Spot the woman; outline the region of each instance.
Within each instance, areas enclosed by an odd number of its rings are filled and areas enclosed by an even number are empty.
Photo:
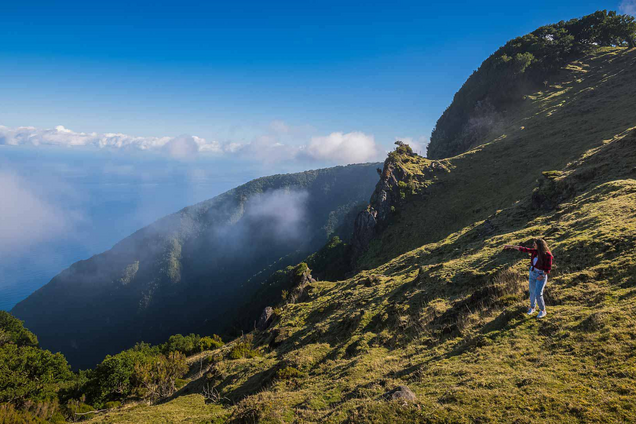
[[[533,248],[527,248],[520,246],[505,245],[503,249],[512,249],[531,254],[531,262],[529,280],[530,305],[527,314],[532,315],[535,310],[535,301],[538,303],[539,311],[537,318],[542,318],[547,315],[543,295],[543,291],[547,281],[548,275],[552,266],[553,257],[544,239],[535,239]]]

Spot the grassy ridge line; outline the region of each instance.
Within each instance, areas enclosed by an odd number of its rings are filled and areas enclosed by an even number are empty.
[[[439,162],[451,171],[430,181],[424,172],[432,161],[422,158],[408,158],[407,169],[413,169],[414,178],[427,180],[419,195],[411,197],[394,221],[370,247],[369,252],[360,262],[361,268],[372,269],[399,255],[458,231],[474,222],[484,220],[498,211],[528,197],[545,171],[564,169],[571,162],[578,160],[589,150],[600,146],[634,126],[634,115],[628,112],[636,107],[636,49],[604,48],[570,64],[547,90],[533,93],[515,110],[508,111],[509,117],[507,127],[493,129],[486,143],[456,157]]]
[[[382,252],[391,249],[392,260],[369,256],[367,260],[383,264],[340,282],[317,282],[310,287],[308,302],[286,306],[269,331],[224,346],[207,372],[190,384],[214,386],[222,399],[188,418],[184,396],[160,406],[163,421],[217,419],[241,422],[322,421],[340,422],[487,421],[632,421],[636,396],[636,328],[633,316],[636,311],[636,181],[635,118],[625,111],[634,110],[634,50],[606,49],[579,62],[564,72],[565,79],[546,93],[535,93],[517,113],[517,127],[511,126],[508,133],[493,135],[492,142],[448,161],[451,172],[411,198],[381,238]],[[557,262],[546,292],[550,319],[540,322],[525,316],[527,258],[500,249],[504,243],[523,243],[539,234],[549,239]],[[144,407],[99,417],[101,422],[143,422],[160,407]],[[407,406],[381,400],[387,390],[405,383],[418,395],[417,403]],[[479,179],[496,176],[485,166],[495,160],[510,177],[520,177],[493,192]],[[250,343],[262,356],[232,360],[228,359],[237,343]],[[470,188],[481,187],[480,196],[456,199],[447,206],[442,187],[469,195]],[[516,173],[548,147],[553,154],[527,175]],[[472,202],[485,211],[459,210],[451,221],[440,213]],[[408,159],[411,172],[424,174],[428,161]],[[278,371],[290,368],[300,372],[287,379]]]

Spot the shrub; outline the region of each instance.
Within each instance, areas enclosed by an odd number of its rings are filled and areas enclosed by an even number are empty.
[[[411,147],[407,144],[399,140],[394,143],[397,146],[395,150],[398,154],[403,154],[411,156],[415,155]]]
[[[235,343],[228,355],[230,359],[252,358],[256,357],[261,356],[260,352],[253,348],[251,336],[245,336],[240,340]]]
[[[201,338],[199,342],[199,351],[202,351],[216,349],[224,345],[222,339],[217,335],[213,335],[212,337],[206,336]]]
[[[59,353],[54,354],[49,351],[30,346],[20,346],[10,343],[0,348],[0,403],[10,402],[17,408],[21,408],[29,402],[41,402],[57,400],[57,391],[61,383],[71,382],[74,376],[64,356]]]
[[[161,354],[154,357],[146,358],[146,361],[135,363],[135,375],[134,373],[136,387],[144,389],[145,396],[154,400],[158,398],[170,395],[176,390],[176,381],[187,372],[188,368],[186,361],[185,355],[179,352],[173,352],[166,356]]]
[[[0,347],[7,343],[13,343],[19,346],[31,346],[35,347],[39,346],[37,337],[31,332],[23,326],[23,322],[16,318],[6,311],[0,311]]]
[[[280,369],[276,372],[275,379],[280,380],[287,380],[297,378],[302,378],[306,376],[306,374],[295,368],[288,365],[287,367]]]
[[[176,390],[176,380],[184,375],[188,369],[184,353],[178,352],[171,352],[164,355],[159,348],[143,343],[116,355],[106,357],[93,371],[88,372],[86,381],[79,391],[85,393],[90,403],[100,408],[109,402],[120,401],[132,396],[142,398],[156,399],[156,398],[169,395]]]
[[[294,275],[297,281],[301,279],[305,272],[309,271],[308,265],[304,262],[299,263],[294,269]]]
[[[116,409],[121,407],[121,402],[115,401],[111,401],[104,404],[105,409]]]

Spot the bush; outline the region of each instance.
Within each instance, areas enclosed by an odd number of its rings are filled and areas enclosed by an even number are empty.
[[[306,374],[295,368],[290,366],[286,367],[278,370],[275,376],[276,380],[287,380],[297,378],[302,378],[306,376]]]
[[[230,351],[228,355],[230,359],[252,358],[261,356],[259,351],[253,348],[251,336],[244,336],[241,340],[237,341]]]
[[[224,345],[223,341],[221,339],[218,335],[214,335],[211,337],[202,337],[199,342],[199,351],[204,351],[209,350],[216,349]]]
[[[171,352],[164,355],[159,348],[142,343],[133,348],[113,356],[108,356],[94,370],[88,372],[86,383],[80,389],[88,398],[89,402],[99,408],[110,402],[120,401],[130,397],[147,398],[154,399],[169,395],[176,390],[176,381],[184,375],[188,369],[184,353],[178,352]]]
[[[21,346],[28,346],[37,347],[39,346],[37,337],[31,332],[23,326],[23,322],[16,318],[6,311],[0,311],[0,347],[8,343],[12,343]]]
[[[309,271],[308,265],[304,262],[303,261],[294,268],[294,272],[293,272],[297,282],[298,282],[307,271]]]
[[[397,146],[395,150],[398,154],[402,154],[411,156],[415,155],[411,147],[407,144],[399,140],[394,143]]]
[[[29,402],[44,402],[57,400],[57,392],[61,384],[70,383],[74,377],[64,356],[59,353],[54,354],[48,351],[29,346],[22,347],[11,343],[0,348],[0,403],[10,402],[17,408],[21,408]]]
[[[167,342],[160,346],[160,350],[166,355],[173,352],[180,352],[188,356],[197,353],[207,350],[215,349],[220,347],[224,344],[218,335],[208,336],[203,337],[196,334],[191,334],[184,336],[180,334],[172,335]]]
[[[121,402],[115,401],[111,401],[104,404],[105,409],[116,409],[121,407]]]

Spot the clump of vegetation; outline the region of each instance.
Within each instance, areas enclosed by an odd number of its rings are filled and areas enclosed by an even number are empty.
[[[394,143],[397,147],[396,146],[395,153],[403,155],[412,156],[415,154],[414,153],[410,145],[409,145],[399,140]]]
[[[202,336],[195,334],[190,334],[186,336],[179,334],[170,337],[168,341],[160,346],[161,351],[167,354],[174,352],[180,352],[186,355],[190,355],[208,350],[216,349],[224,345],[223,341],[218,335],[208,336]]]
[[[110,402],[120,402],[132,397],[151,400],[153,401],[171,394],[176,390],[176,383],[185,373],[188,369],[185,356],[182,352],[174,351],[164,354],[159,346],[151,346],[142,342],[131,349],[112,356],[108,356],[93,370],[87,372],[84,383],[78,388],[79,392],[85,395],[87,403],[99,408]]]
[[[254,347],[253,342],[253,337],[250,333],[235,342],[228,354],[228,357],[235,360],[245,358],[252,358],[261,356],[261,353]]]
[[[302,262],[296,266],[293,271],[293,274],[297,282],[298,282],[309,269],[308,265],[304,262]]]
[[[276,372],[275,379],[280,380],[288,380],[305,377],[305,373],[295,368],[290,366],[285,367],[280,369]]]
[[[182,378],[188,370],[186,355],[220,347],[224,344],[218,336],[204,337],[193,334],[186,336],[177,335],[172,337],[165,344],[157,346],[141,343],[130,349],[117,354],[107,356],[95,369],[73,373],[63,355],[39,348],[37,338],[9,313],[0,310],[0,422],[63,422],[67,419],[90,418],[90,412],[100,409],[114,409],[132,398],[154,401],[170,395],[187,382]]]
[[[63,421],[62,412],[59,406],[58,395],[60,391],[68,388],[72,385],[75,378],[64,356],[59,353],[54,354],[47,350],[40,349],[38,344],[37,337],[23,326],[22,322],[7,312],[0,310],[0,329],[1,333],[0,346],[0,417],[4,422],[39,421]]]

